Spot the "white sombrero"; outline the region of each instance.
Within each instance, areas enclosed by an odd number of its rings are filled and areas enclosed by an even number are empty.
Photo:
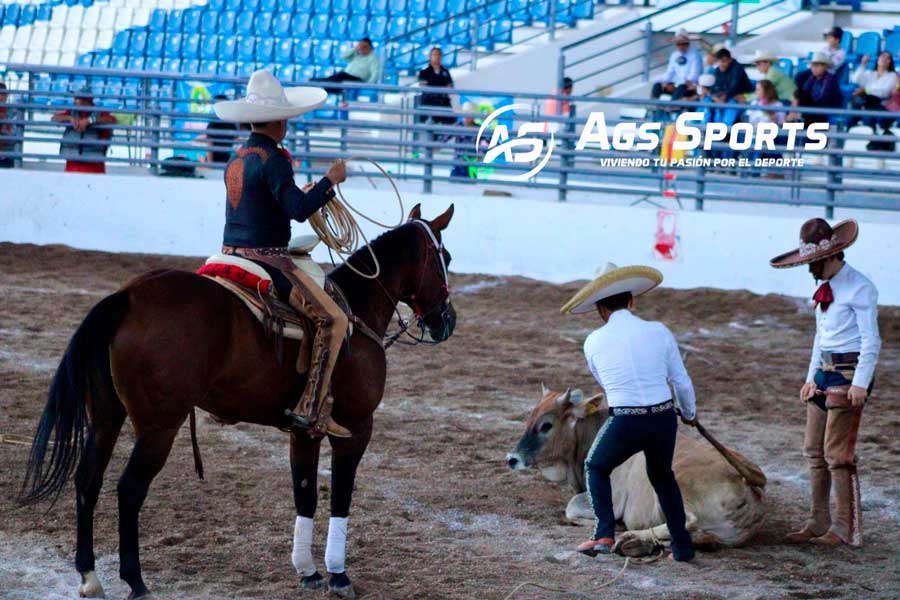
[[[316,87],[297,87],[285,89],[271,73],[265,70],[258,70],[252,74],[248,84],[246,97],[238,100],[217,102],[214,106],[214,111],[219,118],[225,121],[243,123],[261,123],[289,119],[318,108],[326,101],[327,93],[324,89]]]
[[[603,268],[599,270],[595,279],[580,290],[561,308],[561,313],[577,314],[589,312],[594,310],[594,305],[599,301],[615,295],[627,292],[631,292],[634,297],[639,296],[651,290],[659,285],[663,279],[662,273],[654,268],[646,266],[628,266],[619,268],[614,263],[607,263]]]

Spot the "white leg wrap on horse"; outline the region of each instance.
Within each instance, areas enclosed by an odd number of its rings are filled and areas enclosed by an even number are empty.
[[[329,525],[325,558],[326,569],[330,573],[343,573],[345,570],[345,562],[346,540],[348,518],[331,517],[329,521]]]
[[[314,574],[317,570],[315,566],[312,554],[313,519],[305,517],[297,516],[295,522],[293,547],[292,556],[292,563],[299,575],[304,576],[309,576]]]

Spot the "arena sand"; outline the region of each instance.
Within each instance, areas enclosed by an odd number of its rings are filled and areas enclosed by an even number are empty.
[[[374,437],[361,466],[350,521],[348,571],[361,598],[504,598],[518,583],[530,581],[604,598],[900,598],[900,555],[896,544],[900,513],[899,309],[882,308],[880,322],[884,346],[873,397],[865,413],[860,440],[865,546],[862,550],[785,546],[779,538],[803,519],[807,500],[805,464],[800,452],[804,411],[796,396],[807,363],[814,325],[809,305],[796,299],[703,289],[686,291],[658,290],[639,303],[639,315],[667,322],[679,339],[697,389],[700,419],[720,438],[760,464],[768,474],[770,514],[764,532],[747,547],[700,553],[695,565],[669,564],[632,565],[610,588],[596,589],[620,570],[622,558],[589,559],[570,552],[589,532],[564,524],[563,513],[570,490],[542,481],[536,473],[507,471],[503,455],[513,447],[544,380],[552,388],[596,389],[581,356],[581,343],[596,321],[558,315],[558,307],[578,285],[555,286],[530,280],[469,275],[452,277],[460,325],[450,341],[438,347],[390,348],[387,393],[377,414]],[[144,576],[156,598],[317,598],[325,593],[303,593],[290,563],[293,510],[286,435],[254,425],[220,426],[201,413],[198,432],[208,479],[196,480],[186,427],[181,433],[167,465],[154,483],[140,518]],[[51,376],[72,332],[92,304],[134,275],[155,267],[196,268],[199,259],[76,251],[68,248],[0,244],[0,434],[26,440],[34,431]],[[71,484],[56,507],[20,508],[14,502],[26,461],[28,447],[0,442],[0,598],[36,600],[72,598],[79,580],[74,568],[74,494]],[[134,439],[127,424],[107,475],[96,518],[98,570],[110,598],[125,598],[128,589],[118,579],[115,484]],[[321,492],[314,550],[321,569],[328,511],[330,455],[324,451],[319,482]],[[573,597],[526,587],[516,598]]]

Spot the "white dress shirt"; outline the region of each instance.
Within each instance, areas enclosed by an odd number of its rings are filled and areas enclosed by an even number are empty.
[[[703,60],[698,50],[692,47],[683,53],[677,50],[671,54],[667,65],[667,69],[660,81],[664,83],[672,83],[676,85],[680,85],[688,81],[696,83],[703,70]]]
[[[888,99],[897,88],[898,82],[898,77],[897,73],[891,70],[880,74],[875,70],[870,71],[864,66],[860,66],[853,75],[851,79],[852,82],[864,88],[866,93],[877,97],[883,100]]]
[[[823,51],[829,58],[834,65],[827,71],[834,73],[842,66],[846,59],[846,51],[841,47],[833,48],[827,43]]]
[[[829,280],[834,300],[825,312],[818,305],[815,311],[817,328],[806,382],[813,382],[816,370],[821,366],[821,352],[828,351],[837,353],[860,352],[852,384],[867,389],[872,380],[881,345],[877,321],[877,290],[872,282],[845,262],[843,268]]]
[[[589,366],[597,381],[604,390],[610,407],[652,406],[673,398],[669,384],[674,388],[677,402],[685,418],[693,419],[696,413],[694,389],[690,378],[686,371],[674,337],[663,323],[644,321],[627,310],[622,309],[612,313],[607,324],[591,333],[585,341],[584,352]]]

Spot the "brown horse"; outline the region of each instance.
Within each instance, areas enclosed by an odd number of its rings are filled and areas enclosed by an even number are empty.
[[[102,585],[94,572],[93,517],[104,473],[126,415],[132,421],[137,439],[118,486],[120,577],[131,587],[130,599],[148,595],[139,564],[138,516],[150,485],[166,461],[177,433],[196,405],[223,421],[252,423],[283,428],[288,426],[285,410],[294,408],[305,383],[293,367],[300,344],[286,339],[280,361],[276,343],[234,295],[208,278],[184,271],[166,270],[144,274],[95,305],[75,332],[51,384],[47,403],[37,429],[23,487],[23,502],[57,497],[75,470],[77,521],[76,567],[83,579],[79,592],[83,597],[103,597]],[[328,275],[344,292],[354,315],[383,338],[400,301],[411,307],[436,343],[451,336],[457,318],[450,302],[446,270],[451,258],[441,243],[441,233],[452,219],[453,206],[433,221],[422,220],[418,205],[410,213],[409,222],[380,236],[370,245],[382,268],[377,280],[362,279],[344,264]],[[382,400],[386,376],[385,347],[356,329],[342,353],[332,379],[333,415],[353,432],[352,438],[328,438],[333,448],[331,515],[346,527],[356,471],[372,434],[373,412]],[[305,431],[292,430],[290,449],[294,499],[298,516],[311,524],[317,504],[317,471],[321,438],[314,439]],[[326,564],[330,570],[329,589],[343,596],[353,596],[353,587],[343,568],[344,539],[330,527]],[[325,582],[314,566],[307,539],[295,534],[294,563],[306,588],[320,588]],[[366,248],[348,259],[361,272],[372,272],[374,265]],[[49,465],[44,465],[51,434],[54,440]]]

